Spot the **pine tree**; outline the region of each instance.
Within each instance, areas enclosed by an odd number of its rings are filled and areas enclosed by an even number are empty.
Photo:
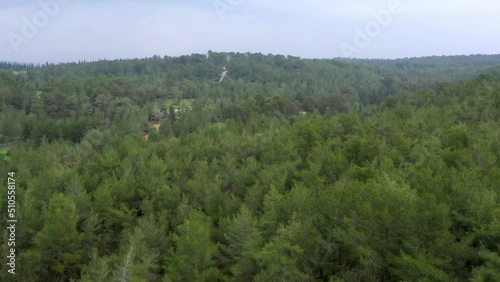
[[[226,242],[221,248],[229,264],[230,271],[233,276],[234,281],[251,281],[254,275],[256,275],[258,271],[258,267],[257,262],[254,256],[256,250],[260,249],[262,242],[262,237],[259,230],[257,228],[257,221],[252,215],[249,209],[244,205],[242,205],[238,214],[228,221],[228,225],[227,230],[224,235]]]
[[[301,230],[300,225],[301,223],[293,219],[292,219],[288,226],[280,226],[275,236],[261,250],[256,252],[255,256],[257,260],[260,270],[258,274],[255,277],[254,281],[308,281],[308,276],[302,272],[299,266],[299,262],[302,258],[304,251],[294,241],[297,235],[296,233]]]
[[[35,249],[39,251],[42,259],[41,263],[45,264],[50,271],[49,276],[46,281],[59,279],[63,278],[66,279],[77,276],[82,258],[82,235],[76,229],[79,217],[76,213],[75,206],[71,198],[60,193],[53,195],[50,200],[46,218],[45,224],[42,230],[38,232],[34,238]]]
[[[214,255],[216,254],[218,247],[211,239],[212,228],[210,218],[199,211],[191,210],[187,218],[178,228],[172,239],[175,247],[171,251],[166,261],[166,272],[165,279],[168,281],[203,281],[217,278],[220,275],[218,270],[215,267]]]

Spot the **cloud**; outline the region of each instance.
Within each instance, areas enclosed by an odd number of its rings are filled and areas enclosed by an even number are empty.
[[[31,39],[15,52],[6,34],[22,32],[23,18],[31,19],[40,8],[36,1],[4,1],[0,7],[0,60],[40,62],[59,62],[68,61],[143,57],[155,55],[178,55],[194,53],[205,53],[209,50],[289,54],[305,57],[333,57],[344,56],[339,46],[343,42],[352,42],[357,29],[363,29],[373,18],[373,14],[387,8],[388,3],[395,0],[365,0],[343,1],[321,0],[299,1],[269,0],[174,0],[168,1],[152,0],[136,1],[128,0],[94,1],[73,0],[61,7],[58,14]],[[465,1],[400,0],[404,10],[394,18],[357,56],[362,57],[397,57],[473,53],[498,53],[500,35],[495,30],[500,24],[500,5],[493,0]],[[213,4],[226,4],[222,18]]]

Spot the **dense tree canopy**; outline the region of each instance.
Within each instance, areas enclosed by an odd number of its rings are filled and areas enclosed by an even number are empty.
[[[370,60],[306,60],[291,56],[211,52],[187,56],[24,67],[0,64],[0,116],[0,181],[7,183],[8,172],[16,172],[16,199],[18,223],[16,247],[18,262],[16,281],[497,281],[500,274],[500,188],[500,70],[489,68],[500,64],[499,56],[439,57],[380,61]],[[14,281],[2,262],[0,281]],[[6,220],[2,221],[1,245],[7,246]],[[224,65],[228,70],[228,76],[219,84],[218,79]],[[5,211],[7,193],[0,194],[0,202]]]

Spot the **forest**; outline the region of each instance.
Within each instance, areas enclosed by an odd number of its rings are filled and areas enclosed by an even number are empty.
[[[1,248],[0,281],[417,281],[500,281],[500,55],[447,56],[388,60],[348,59],[304,59],[292,56],[208,51],[203,54],[41,65],[0,63],[0,164]],[[9,243],[10,183],[15,183],[15,275],[9,272]],[[223,69],[227,69],[227,76],[219,82]]]

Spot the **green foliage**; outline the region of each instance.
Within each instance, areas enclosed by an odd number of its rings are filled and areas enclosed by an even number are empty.
[[[46,266],[49,271],[47,278],[49,280],[56,278],[71,276],[81,267],[82,255],[81,251],[82,235],[77,231],[78,216],[73,201],[69,197],[62,194],[55,194],[49,202],[45,224],[42,230],[37,233],[33,240],[35,249],[41,254],[41,263]]]
[[[500,180],[499,104],[500,76],[494,71],[470,80],[455,82],[450,79],[470,77],[499,61],[497,56],[446,57],[387,61],[373,60],[307,60],[289,56],[212,52],[202,55],[55,65],[49,65],[13,75],[12,70],[22,71],[17,65],[0,72],[0,181],[7,184],[6,173],[16,171],[17,240],[19,281],[477,281],[498,281],[500,228],[498,184]],[[221,84],[216,81],[222,66],[227,66],[229,76]],[[0,242],[5,248],[7,237],[4,231]],[[161,124],[158,131],[151,126]]]
[[[0,149],[0,158],[2,158],[4,162],[5,161],[7,162],[11,160],[11,158],[8,154],[9,152],[9,148],[2,148],[4,149]]]
[[[189,214],[188,217],[177,229],[177,233],[173,235],[172,240],[175,246],[170,251],[166,261],[166,271],[165,278],[169,281],[182,281],[193,280],[202,281],[215,279],[220,275],[215,267],[214,257],[217,251],[217,245],[211,241],[211,223],[208,217],[201,212],[192,210]]]
[[[483,250],[478,253],[481,259],[485,262],[483,266],[479,267],[473,271],[473,277],[472,281],[497,281],[500,277],[500,255],[496,252],[492,252]]]
[[[99,257],[97,249],[93,249],[90,255],[90,262],[83,268],[82,273],[82,277],[80,281],[85,282],[105,282],[110,280],[110,276],[111,272],[109,268],[109,258],[105,257]]]
[[[224,234],[224,244],[220,247],[227,261],[227,263],[230,267],[229,271],[232,276],[234,281],[251,281],[253,277],[257,274],[259,270],[255,256],[255,251],[261,247],[262,243],[262,237],[257,225],[257,221],[245,205],[242,205],[239,213],[230,220],[227,221],[227,230]]]
[[[300,222],[292,221],[286,226],[280,226],[277,231],[275,236],[258,252],[255,255],[261,271],[255,276],[255,281],[302,281],[307,280],[307,275],[301,271],[298,266],[298,262],[302,257],[304,252],[300,247],[294,243],[294,237],[297,236],[300,229]]]

